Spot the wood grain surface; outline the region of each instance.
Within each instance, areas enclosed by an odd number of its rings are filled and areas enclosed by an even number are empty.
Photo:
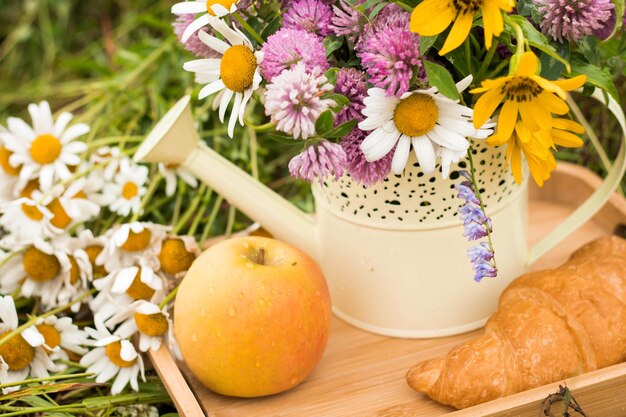
[[[217,395],[205,389],[181,363],[181,368],[190,386],[184,385],[181,376],[172,369],[173,360],[166,350],[150,357],[177,403],[181,415],[187,417],[199,417],[194,398],[190,397],[190,387],[207,417],[275,417],[409,417],[434,416],[537,417],[539,413],[541,400],[558,389],[558,383],[460,411],[441,405],[406,386],[405,374],[412,365],[420,361],[445,354],[450,348],[477,335],[480,331],[446,338],[419,340],[403,340],[374,335],[352,327],[334,317],[328,347],[320,364],[305,382],[286,393],[258,399],[238,399]],[[530,240],[536,242],[570,213],[599,185],[600,180],[585,169],[562,163],[543,190],[533,189],[531,193]],[[595,417],[615,417],[626,416],[626,363],[571,379],[567,383],[588,415]],[[542,258],[532,269],[538,269],[558,265],[566,260],[570,253],[582,245],[598,237],[610,234],[622,223],[626,223],[626,200],[616,195],[598,215],[558,247]]]

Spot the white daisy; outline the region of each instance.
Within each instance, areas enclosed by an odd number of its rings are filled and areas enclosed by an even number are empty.
[[[121,268],[138,264],[149,266],[154,269],[158,269],[158,263],[155,256],[161,251],[161,245],[171,228],[170,227],[147,222],[133,222],[120,225],[115,228],[108,231],[105,235],[105,245],[104,249],[98,256],[96,263],[103,266],[109,271],[119,270]]]
[[[141,372],[142,381],[145,381],[143,360],[130,341],[110,333],[99,317],[94,317],[95,329],[89,328],[84,329],[92,339],[91,345],[95,347],[80,359],[80,365],[87,367],[86,372],[94,374],[97,383],[104,383],[115,377],[111,390],[111,394],[115,395],[120,393],[129,383],[134,391],[138,391],[138,377]]]
[[[115,332],[117,334],[123,338],[129,338],[139,331],[139,351],[144,352],[151,350],[155,351],[160,348],[163,338],[168,334],[170,326],[169,315],[165,309],[161,309],[158,305],[144,300],[139,300],[126,307],[117,313],[106,322],[107,327],[117,326],[117,324],[122,323]]]
[[[53,315],[45,318],[38,319],[35,325],[39,333],[43,335],[44,341],[43,346],[53,360],[61,359],[64,360],[70,360],[66,350],[81,355],[87,354],[87,350],[84,346],[88,344],[88,337],[87,333],[79,329],[72,321],[72,317],[65,317],[59,318]]]
[[[167,165],[163,163],[159,163],[157,168],[166,181],[166,196],[173,196],[176,191],[178,182],[177,177],[179,177],[186,183],[195,189],[198,183],[197,179],[188,169],[183,166],[177,165]]]
[[[201,253],[197,242],[193,236],[177,236],[167,238],[163,241],[159,252],[157,258],[159,262],[159,268],[166,273],[178,277],[189,269],[196,257]]]
[[[87,183],[86,178],[82,178],[70,184],[66,189],[59,185],[55,186],[49,195],[50,201],[44,201],[47,207],[53,215],[50,222],[56,229],[67,230],[78,224],[95,218],[100,213],[100,205],[95,202],[90,200],[84,190]]]
[[[28,379],[30,375],[35,378],[49,377],[49,372],[55,372],[59,370],[41,347],[45,341],[43,335],[32,325],[0,346],[0,384],[8,384],[22,381]],[[0,297],[0,339],[18,327],[18,317],[13,298],[9,296]],[[2,389],[2,393],[6,394],[20,389],[18,385]]]
[[[0,205],[0,225],[8,232],[12,234],[19,240],[24,240],[31,241],[35,239],[53,236],[63,231],[52,225],[51,221],[54,216],[52,212],[42,204],[34,198],[22,197]],[[34,193],[36,197],[39,195]]]
[[[211,19],[215,17],[220,18],[237,11],[237,4],[239,0],[194,0],[190,1],[185,1],[174,4],[171,9],[172,13],[177,15],[192,14],[198,14],[202,13],[202,15],[192,22],[185,30],[180,40],[184,45],[192,35],[201,28],[209,24]]]
[[[364,99],[365,107],[362,112],[366,119],[359,123],[359,128],[366,131],[372,131],[362,143],[360,147],[369,163],[381,159],[395,148],[392,163],[392,172],[398,175],[402,173],[406,165],[412,145],[421,168],[427,175],[435,171],[437,155],[441,158],[442,174],[445,179],[448,175],[451,163],[456,162],[466,154],[469,147],[468,137],[484,139],[492,133],[491,125],[486,125],[477,130],[473,126],[473,110],[438,93],[436,88],[407,92],[399,98],[394,96],[388,97],[383,89],[373,88],[368,91],[368,97]],[[457,84],[457,90],[461,92],[467,88],[473,79],[469,76]]]
[[[99,292],[90,303],[90,307],[94,315],[106,320],[121,309],[129,305],[136,300],[141,300],[160,301],[164,295],[164,283],[162,278],[150,268],[145,266],[132,266],[123,268],[108,275],[107,277],[94,281],[94,286]]]
[[[12,117],[7,120],[9,133],[0,133],[3,137],[6,148],[14,153],[8,158],[12,166],[21,166],[19,177],[21,182],[25,183],[34,178],[39,178],[42,190],[47,191],[55,181],[68,179],[71,175],[69,167],[78,165],[81,161],[80,154],[87,150],[87,145],[83,142],[74,140],[90,131],[89,127],[85,124],[80,123],[67,127],[73,116],[69,113],[62,113],[55,123],[48,102],[44,101],[39,104],[31,104],[27,107],[32,120],[33,128],[21,119]]]
[[[93,172],[97,174],[101,173],[104,180],[109,181],[113,180],[113,179],[119,170],[120,166],[120,162],[123,158],[123,155],[120,149],[116,147],[100,147],[90,157],[89,162],[89,166],[92,167],[96,166],[98,168]]]
[[[200,90],[199,98],[203,99],[213,94],[218,93],[213,102],[214,110],[219,109],[219,118],[223,124],[226,111],[231,100],[234,95],[234,103],[228,125],[228,134],[232,139],[237,119],[242,126],[246,106],[254,91],[258,89],[262,80],[259,69],[259,65],[262,61],[263,55],[260,51],[254,52],[251,43],[243,33],[234,26],[230,28],[224,21],[212,17],[208,22],[216,32],[224,37],[225,41],[201,31],[198,35],[202,42],[222,55],[222,58],[202,59],[187,62],[182,66],[185,70],[195,73],[197,80],[208,84]]]
[[[3,138],[8,132],[4,127],[0,125],[0,204],[7,202],[13,199],[15,190],[16,188],[21,167],[18,166],[14,166],[9,162],[12,152],[7,149],[4,144]]]
[[[0,294],[6,295],[11,294],[18,290],[20,288],[21,284],[25,277],[22,265],[22,258],[20,252],[21,248],[16,247],[10,252],[0,251]]]
[[[101,254],[104,249],[106,238],[105,236],[101,236],[95,237],[90,229],[84,229],[79,232],[76,237],[65,243],[70,252],[82,250],[86,253],[90,266],[90,271],[87,279],[90,280],[102,278],[109,274],[109,272],[104,266],[97,263],[98,256]]]
[[[57,299],[58,303],[62,305],[66,304],[79,297],[83,294],[89,291],[88,283],[93,280],[93,268],[89,256],[83,247],[80,247],[82,240],[67,235],[63,235],[57,239],[57,246],[60,250],[59,259],[62,269],[62,273],[63,285],[59,292]],[[83,299],[82,302],[74,303],[71,307],[71,311],[78,312],[82,303],[88,302],[88,299]]]
[[[139,211],[141,207],[141,201],[142,197],[146,192],[145,184],[148,177],[148,167],[135,164],[129,158],[125,158],[120,161],[120,166],[119,171],[116,175],[113,182],[104,185],[102,197],[99,199],[98,203],[104,206],[108,206],[110,210],[120,215],[125,216]]]

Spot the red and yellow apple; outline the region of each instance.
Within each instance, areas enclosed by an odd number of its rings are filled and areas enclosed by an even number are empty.
[[[175,301],[174,320],[175,335],[186,364],[196,377],[210,390],[225,395],[243,397],[255,397],[278,393],[289,389],[302,382],[318,363],[326,346],[330,328],[331,308],[329,292],[321,270],[314,260],[297,248],[273,239],[250,236],[223,241],[209,248],[195,260],[181,284]]]

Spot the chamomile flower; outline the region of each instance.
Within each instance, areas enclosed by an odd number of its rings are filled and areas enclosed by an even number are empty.
[[[176,179],[179,177],[191,187],[196,188],[198,184],[196,177],[185,167],[178,165],[167,165],[159,162],[158,167],[159,171],[166,181],[166,187],[165,191],[167,196],[173,196],[176,192],[178,180]]]
[[[54,187],[50,195],[50,201],[46,202],[46,206],[53,216],[50,220],[51,225],[59,229],[66,230],[80,223],[90,220],[99,214],[100,210],[100,205],[89,199],[83,189],[87,183],[85,177],[71,184],[66,189],[59,185]]]
[[[185,1],[177,3],[172,6],[171,12],[176,15],[193,14],[198,14],[202,13],[202,15],[192,22],[185,30],[180,40],[184,45],[190,37],[197,31],[208,24],[215,17],[220,18],[237,11],[237,4],[240,0],[193,0],[191,1]]]
[[[129,305],[136,300],[146,300],[155,301],[160,300],[163,296],[164,283],[162,278],[150,268],[145,266],[130,266],[111,273],[107,277],[94,281],[94,286],[99,292],[97,296],[90,302],[90,306],[95,315],[105,320],[109,318],[122,308]]]
[[[198,245],[195,239],[191,236],[178,236],[165,239],[161,245],[161,249],[158,253],[159,266],[162,271],[168,274],[176,276],[187,271],[195,259],[200,253]]]
[[[207,59],[202,59],[186,62],[183,67],[185,70],[196,73],[196,80],[208,84],[200,90],[199,96],[200,100],[217,93],[213,103],[214,107],[219,109],[218,113],[220,121],[223,122],[230,101],[234,98],[234,103],[228,125],[228,134],[232,139],[237,119],[243,127],[243,119],[246,106],[254,91],[259,88],[262,78],[260,74],[259,65],[262,61],[263,55],[260,51],[255,52],[251,43],[243,33],[234,26],[230,28],[224,21],[212,17],[208,22],[216,32],[222,35],[225,41],[204,32],[199,32],[199,38],[211,48],[221,54],[221,58]]]
[[[145,184],[148,177],[148,168],[144,166],[135,164],[129,158],[123,158],[120,163],[119,171],[112,182],[104,185],[102,197],[99,201],[100,205],[108,206],[110,210],[125,217],[131,213],[137,213],[141,207],[141,198],[146,192]]]
[[[97,383],[104,383],[115,377],[110,394],[117,395],[129,384],[134,391],[138,391],[138,377],[140,373],[143,381],[145,381],[143,360],[129,340],[123,339],[119,335],[111,334],[99,317],[94,317],[95,329],[87,327],[85,330],[92,339],[91,344],[94,348],[80,359],[80,364],[87,368],[86,372],[93,373]]]
[[[62,113],[55,122],[48,103],[44,101],[39,104],[29,104],[28,109],[33,123],[32,127],[21,119],[12,117],[7,120],[9,134],[3,133],[3,137],[6,148],[13,153],[8,160],[13,167],[21,166],[19,176],[21,182],[25,183],[34,178],[39,178],[41,190],[48,191],[56,180],[66,180],[71,176],[70,167],[78,165],[81,160],[79,155],[88,149],[86,144],[75,139],[89,132],[89,127],[85,124],[80,123],[67,127],[73,116],[69,113]]]
[[[68,351],[81,355],[87,354],[87,349],[83,346],[87,345],[88,339],[87,333],[79,329],[73,322],[71,317],[65,317],[59,318],[53,315],[45,318],[39,318],[35,324],[36,328],[43,337],[44,341],[43,347],[49,354],[52,360],[58,359],[69,360],[67,352]]]
[[[64,283],[57,297],[59,304],[66,304],[76,298],[88,291],[88,282],[92,281],[93,277],[93,268],[87,252],[83,248],[78,246],[77,238],[73,238],[68,235],[64,235],[57,239],[61,253],[59,258],[62,268],[62,276]],[[78,312],[82,303],[78,302],[71,305],[71,311]],[[87,300],[82,301],[87,303]]]
[[[119,171],[121,159],[123,161],[122,153],[120,149],[116,147],[100,147],[95,152],[90,155],[89,166],[98,168],[94,172],[96,175],[101,173],[104,180],[111,181]]]
[[[0,294],[6,295],[13,293],[19,289],[24,278],[24,272],[22,266],[21,248],[17,247],[13,247],[11,252],[6,252],[0,249]]]
[[[360,147],[368,162],[380,160],[395,148],[391,168],[392,172],[399,175],[404,171],[412,145],[423,172],[429,174],[435,170],[437,156],[441,158],[442,176],[447,179],[451,164],[466,155],[469,146],[468,137],[485,139],[492,132],[488,125],[475,129],[472,122],[473,110],[438,93],[437,89],[419,90],[406,93],[399,98],[386,95],[385,90],[378,88],[373,88],[368,91],[369,96],[364,99],[365,107],[362,112],[367,118],[359,124],[359,128],[366,131],[373,131],[363,140]],[[468,77],[457,84],[457,89],[460,93],[469,85],[472,77]]]
[[[56,235],[63,231],[52,225],[51,221],[54,216],[53,213],[40,202],[33,198],[21,197],[6,203],[0,205],[0,225],[7,231],[12,234],[19,240],[32,240]]]
[[[37,378],[43,378],[49,376],[49,371],[58,371],[56,366],[41,347],[45,341],[43,335],[32,325],[0,346],[0,384],[8,384],[26,380],[30,376]],[[13,298],[9,295],[0,298],[0,340],[19,326],[18,317]],[[1,389],[4,395],[20,389],[19,385]]]
[[[5,146],[3,140],[3,136],[9,133],[3,126],[0,126],[0,204],[7,202],[13,199],[15,190],[16,188],[21,167],[12,165],[9,161],[12,154]]]
[[[68,243],[68,248],[73,251],[74,250],[83,249],[86,254],[91,267],[91,279],[99,279],[104,277],[110,273],[102,264],[97,264],[97,259],[104,249],[107,240],[105,236],[94,237],[92,230],[86,229],[79,232],[77,236]]]
[[[139,334],[139,349],[142,353],[150,350],[157,351],[160,347],[163,339],[169,332],[170,324],[169,315],[165,309],[161,309],[158,305],[144,300],[139,300],[126,307],[109,319],[105,324],[110,327],[122,323],[114,332],[123,338],[128,338],[138,332]]]
[[[104,250],[99,254],[96,263],[103,266],[109,271],[114,271],[118,269],[136,264],[148,265],[157,269],[158,265],[154,259],[156,254],[160,253],[162,243],[170,229],[169,227],[147,222],[134,222],[121,225],[107,232]]]

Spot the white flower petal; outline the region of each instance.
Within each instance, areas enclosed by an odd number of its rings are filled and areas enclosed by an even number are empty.
[[[394,153],[392,161],[391,170],[394,174],[399,175],[404,171],[410,152],[411,142],[410,138],[405,135],[402,135],[399,140],[397,144],[396,149]]]
[[[415,153],[420,165],[420,166],[425,174],[431,174],[435,170],[436,162],[436,157],[434,149],[432,143],[428,137],[424,136],[420,137],[412,138],[412,142]]]

